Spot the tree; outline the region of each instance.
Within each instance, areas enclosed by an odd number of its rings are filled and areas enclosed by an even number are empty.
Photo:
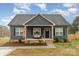
[[[9,36],[9,29],[5,26],[0,25],[0,37],[5,37]]]
[[[76,16],[76,17],[71,26],[69,32],[74,34],[78,32],[79,30],[79,16]]]

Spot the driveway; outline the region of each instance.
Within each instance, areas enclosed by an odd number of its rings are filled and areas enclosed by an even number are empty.
[[[5,56],[9,54],[11,52],[17,48],[7,47],[0,47],[0,56]]]

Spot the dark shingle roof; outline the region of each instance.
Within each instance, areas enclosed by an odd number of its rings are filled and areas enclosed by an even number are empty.
[[[9,24],[8,23],[9,26],[14,25],[23,25],[26,21],[30,19],[37,14],[17,14]],[[51,21],[55,23],[55,25],[69,25],[69,24],[61,15],[57,14],[41,14]]]

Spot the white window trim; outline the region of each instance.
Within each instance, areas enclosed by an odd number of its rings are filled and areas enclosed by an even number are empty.
[[[39,31],[40,33],[40,35],[37,35],[37,37],[40,37],[41,35],[41,28],[33,28],[33,36],[36,37],[34,33],[34,32]]]
[[[22,36],[21,32],[23,32],[22,27],[15,27],[15,35],[18,36]],[[16,33],[18,32],[18,34]],[[18,31],[17,30],[18,28]]]
[[[55,29],[55,36],[63,36],[63,31],[63,27],[56,27]],[[57,35],[56,33],[57,31],[58,33]],[[61,33],[62,31],[62,34],[59,33]]]

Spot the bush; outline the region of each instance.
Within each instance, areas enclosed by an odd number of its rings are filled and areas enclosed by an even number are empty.
[[[22,40],[19,39],[19,43],[22,43]]]
[[[19,36],[18,39],[19,43],[22,43],[22,37]]]
[[[55,42],[59,42],[59,40],[56,36],[54,39],[55,39]]]
[[[64,42],[68,42],[68,39],[66,38],[64,38]]]
[[[42,43],[42,40],[39,40],[39,43]]]

